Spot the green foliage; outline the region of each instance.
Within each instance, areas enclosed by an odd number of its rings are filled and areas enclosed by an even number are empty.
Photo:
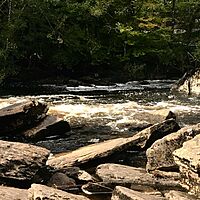
[[[64,1],[60,0],[31,0],[27,1],[23,0],[5,0],[0,5],[0,60],[1,64],[0,69],[0,81],[8,76],[15,75],[21,71],[28,70],[42,69],[44,72],[68,69],[78,69],[83,72],[86,66],[94,66],[94,70],[103,65],[108,66],[115,71],[116,67],[129,73],[130,77],[150,78],[160,74],[164,74],[175,68],[180,72],[185,70],[188,66],[196,67],[196,64],[200,57],[200,42],[199,38],[200,28],[200,4],[198,0],[179,0],[175,1],[151,0],[73,0]]]

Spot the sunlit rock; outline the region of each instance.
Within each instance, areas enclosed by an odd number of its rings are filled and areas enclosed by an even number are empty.
[[[200,196],[200,176],[199,178],[200,170],[200,135],[197,135],[192,139],[184,143],[182,148],[178,149],[173,153],[175,162],[179,167],[182,179],[181,178],[182,184],[182,186],[189,190],[191,193],[197,195],[199,198]]]
[[[9,180],[9,179],[13,180],[22,181],[30,180],[33,178],[40,168],[44,167],[45,165],[50,152],[46,149],[28,144],[25,144],[17,142],[9,142],[0,140],[0,182],[4,183],[3,179]]]
[[[63,135],[71,130],[69,123],[56,116],[48,116],[36,126],[30,129],[29,129],[22,133],[22,134],[26,139],[33,140],[39,140],[49,136],[56,135]]]
[[[191,126],[185,127],[176,132],[170,134],[158,140],[146,151],[147,159],[147,165],[146,167],[147,171],[150,171],[158,169],[168,170],[170,169],[172,170],[177,167],[176,163],[174,161],[172,152],[174,151],[182,146],[184,142],[189,140],[193,138],[195,136],[200,133],[200,124],[199,124]]]
[[[195,200],[198,199],[194,196],[192,196],[186,193],[186,192],[171,190],[172,191],[165,192],[164,195],[165,196],[167,200]]]
[[[146,194],[141,192],[135,191],[124,187],[118,186],[117,186],[114,191],[112,195],[112,196],[111,200],[165,200],[165,198],[164,197],[160,197],[153,195]]]
[[[192,70],[185,74],[177,83],[173,85],[172,90],[173,91],[178,91],[183,92],[187,94],[196,94],[196,95],[200,94],[200,70],[198,69],[194,69],[196,70]]]
[[[25,189],[20,189],[11,187],[1,186],[0,187],[0,199],[3,200],[28,200],[28,191]]]
[[[19,130],[33,126],[35,124],[44,118],[48,109],[47,105],[44,103],[39,102],[35,101],[27,100],[19,103],[17,103],[1,109],[0,112],[0,134],[3,134]]]
[[[178,130],[179,128],[178,124],[172,118],[161,123],[156,124],[138,133],[131,137],[125,138],[119,138],[102,142],[97,144],[89,145],[67,153],[62,153],[60,156],[58,155],[48,160],[47,164],[50,166],[58,169],[63,168],[70,166],[77,166],[88,163],[89,162],[97,163],[101,163],[101,159],[105,158],[117,152],[126,150],[127,149],[131,147],[135,147],[143,149],[146,149],[152,145],[156,140],[161,138],[170,133]]]
[[[64,191],[49,187],[44,185],[36,184],[32,184],[30,189],[28,190],[29,194],[29,200],[36,200],[40,199],[51,200],[89,200],[88,198],[81,195],[72,194]]]
[[[107,164],[103,164],[98,166],[96,170],[96,174],[102,181],[104,183],[108,185],[131,185],[131,188],[135,190],[144,191],[149,188],[147,187],[152,187],[161,190],[176,188],[181,188],[179,182],[173,179],[167,178],[160,178],[146,172],[145,169],[141,168],[137,168],[118,164],[113,164],[109,163]]]

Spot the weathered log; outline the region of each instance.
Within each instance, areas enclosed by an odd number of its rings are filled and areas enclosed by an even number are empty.
[[[28,191],[25,189],[20,189],[12,187],[0,186],[0,199],[3,200],[28,200]]]
[[[148,162],[146,167],[147,171],[153,171],[151,170],[161,169],[165,170],[165,169],[169,170],[169,169],[173,170],[173,169],[178,167],[174,161],[172,153],[177,149],[181,147],[185,141],[187,141],[191,139],[195,136],[200,133],[200,124],[199,124],[191,126],[185,127],[176,132],[170,134],[158,140],[148,149],[146,153]]]
[[[154,196],[156,195],[151,195],[135,191],[124,187],[118,186],[117,186],[114,191],[112,195],[112,196],[111,200],[165,200],[165,198],[164,197]]]
[[[177,188],[182,189],[178,181],[168,178],[160,178],[146,172],[145,169],[141,168],[137,168],[123,165],[115,164],[102,164],[97,167],[96,171],[96,175],[107,185],[120,185],[124,186],[131,185],[132,188],[137,188],[139,185],[140,187],[147,186],[152,187],[158,189],[158,190],[175,189]]]
[[[57,135],[63,135],[71,130],[69,123],[56,116],[48,116],[36,126],[32,128],[27,130],[24,132],[22,132],[22,134],[25,138],[30,140],[34,140],[34,141],[42,139],[48,136]]]
[[[48,111],[48,108],[46,104],[40,102],[28,100],[27,100],[20,103],[17,103],[13,105],[0,109],[0,135],[4,134],[18,130],[24,129],[30,127],[34,124],[38,122],[46,116],[46,112]]]
[[[5,178],[8,179],[25,181],[27,180],[31,180],[40,168],[44,167],[46,163],[46,161],[50,153],[49,150],[39,147],[28,144],[25,144],[17,142],[9,142],[0,140],[0,180]]]
[[[70,193],[60,190],[43,185],[37,184],[32,184],[30,189],[28,190],[29,194],[29,200],[36,200],[40,199],[51,200],[89,200],[88,198],[81,195],[70,194]]]
[[[200,135],[197,135],[192,139],[184,143],[182,148],[178,149],[173,152],[175,162],[179,167],[179,168],[181,175],[181,180],[182,186],[189,190],[190,192],[200,197],[200,176],[199,178],[200,170],[200,150],[199,152],[200,146]]]
[[[107,157],[117,152],[126,150],[127,149],[134,146],[143,149],[145,149],[149,147],[158,139],[172,132],[177,131],[179,128],[178,124],[172,119],[170,119],[158,124],[156,124],[142,131],[131,137],[127,138],[119,138],[111,140],[106,141],[101,143],[91,145],[83,147],[71,152],[65,154],[57,155],[54,157],[48,160],[47,164],[52,167],[59,169],[64,168],[70,166],[77,166],[90,162],[94,162],[94,163],[98,160],[100,163],[100,159]]]

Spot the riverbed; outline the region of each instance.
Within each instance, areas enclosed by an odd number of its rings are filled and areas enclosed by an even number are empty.
[[[98,86],[94,85],[73,87],[69,87],[66,85],[41,85],[38,93],[32,93],[30,88],[29,94],[23,94],[23,90],[21,94],[11,93],[0,97],[0,106],[1,108],[23,100],[28,98],[43,101],[49,104],[49,114],[55,114],[68,121],[72,128],[72,131],[66,134],[66,137],[61,138],[57,137],[49,138],[45,140],[37,142],[38,145],[48,148],[54,153],[62,152],[72,150],[85,145],[95,143],[113,138],[122,137],[127,137],[133,134],[137,127],[143,127],[153,122],[151,117],[146,117],[147,115],[155,112],[168,109],[175,113],[177,117],[177,121],[181,127],[195,124],[200,122],[200,98],[193,96],[188,96],[184,94],[171,93],[170,88],[175,81],[173,80],[156,80],[152,81],[149,80],[140,82],[135,81],[122,84],[117,83],[109,86]]]

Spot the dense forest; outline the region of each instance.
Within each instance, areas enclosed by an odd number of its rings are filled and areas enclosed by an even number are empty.
[[[176,78],[189,69],[198,67],[200,56],[200,0],[102,0],[17,0],[0,0],[0,82],[3,83],[7,81],[14,80],[24,81],[31,80],[54,79],[76,79],[85,77],[96,78],[102,78],[115,81],[122,81],[132,79]]]

